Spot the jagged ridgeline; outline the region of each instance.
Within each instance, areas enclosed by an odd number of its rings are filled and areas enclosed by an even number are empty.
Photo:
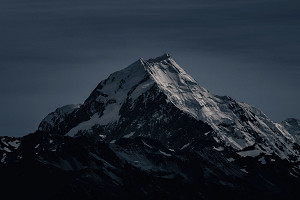
[[[124,199],[214,199],[221,197],[235,199],[256,199],[271,198],[300,199],[297,189],[300,184],[299,173],[300,147],[300,121],[296,119],[288,119],[279,124],[272,121],[262,112],[256,108],[247,104],[238,102],[227,96],[218,96],[210,93],[202,87],[177,64],[168,53],[157,58],[145,60],[140,59],[124,69],[111,74],[108,78],[100,82],[83,104],[63,106],[46,116],[40,124],[36,132],[20,138],[2,137],[0,143],[0,175],[6,184],[2,188],[4,192],[18,198],[22,194],[29,198]],[[14,193],[15,188],[24,193]]]

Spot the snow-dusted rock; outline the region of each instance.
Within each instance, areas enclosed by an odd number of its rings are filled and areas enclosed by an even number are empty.
[[[296,142],[300,145],[300,120],[298,119],[293,118],[289,118],[280,123],[286,130],[289,133],[293,136]]]
[[[66,116],[73,112],[73,111],[78,109],[80,106],[81,105],[76,105],[70,104],[72,105],[68,105],[58,108],[53,112],[47,115],[41,122],[38,128],[38,130],[43,131],[48,131],[52,130],[54,126],[56,126],[60,123],[65,120]]]

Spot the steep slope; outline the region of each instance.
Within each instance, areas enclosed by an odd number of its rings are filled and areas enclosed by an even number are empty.
[[[201,140],[210,140],[209,144],[215,143],[210,141],[213,137],[218,146],[230,146],[240,152],[241,156],[257,156],[261,153],[269,155],[274,153],[285,159],[299,159],[299,147],[294,138],[284,127],[271,121],[266,115],[259,110],[247,104],[237,102],[226,96],[221,97],[210,93],[204,88],[200,87],[195,80],[191,77],[171,58],[168,53],[157,58],[148,60],[140,59],[128,67],[112,74],[98,85],[83,105],[73,112],[65,116],[64,120],[55,125],[40,125],[40,130],[65,135],[74,136],[84,134],[98,134],[105,140],[111,142],[123,137],[147,136],[159,140],[171,148],[179,149],[185,146],[195,147],[190,143]],[[50,130],[42,127],[53,127]]]
[[[296,142],[300,145],[300,120],[292,118],[289,118],[280,123],[294,138]]]
[[[168,55],[157,59],[153,59],[143,62],[146,69],[171,102],[178,108],[194,117],[195,119],[203,121],[209,124],[218,134],[220,140],[225,142],[235,148],[241,150],[247,147],[254,146],[255,150],[248,153],[257,155],[261,152],[269,154],[274,152],[284,158],[289,158],[289,155],[299,155],[299,151],[296,149],[294,139],[287,131],[283,129],[277,124],[272,122],[267,116],[257,109],[244,103],[239,103],[228,97],[222,97],[211,94],[205,89],[199,86],[195,80],[191,77]]]
[[[53,112],[47,115],[41,122],[38,128],[38,130],[50,131],[60,123],[64,121],[66,117],[66,116],[70,115],[73,111],[77,110],[80,106],[81,105],[76,105],[70,104],[72,105],[68,105],[58,108]]]
[[[0,164],[5,164],[6,162],[6,158],[8,154],[13,152],[18,149],[21,143],[21,140],[19,138],[9,137],[0,137]]]
[[[151,75],[147,72],[144,59],[140,59],[128,67],[118,72],[112,74],[98,85],[84,103],[79,108],[65,116],[64,119],[51,129],[46,129],[42,127],[51,127],[52,124],[41,124],[39,130],[53,134],[58,134],[72,136],[86,134],[96,134],[102,137],[105,141],[112,142],[122,137],[126,138],[140,136],[145,136],[160,140],[170,148],[179,149],[188,143],[201,139],[205,145],[210,145],[213,140],[212,137],[205,137],[204,133],[212,132],[212,128],[204,122],[198,120],[176,108],[173,104],[159,87]],[[160,58],[162,62],[170,57],[166,55]],[[52,113],[51,116],[45,118],[52,118]]]

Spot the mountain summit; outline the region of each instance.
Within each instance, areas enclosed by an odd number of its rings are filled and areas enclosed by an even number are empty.
[[[106,79],[100,82],[83,104],[64,106],[47,115],[40,124],[37,131],[20,138],[0,137],[0,176],[5,184],[3,191],[18,198],[42,199],[100,199],[215,199],[219,198],[242,199],[266,199],[270,198],[299,199],[298,189],[300,182],[300,166],[299,119],[288,119],[279,124],[274,122],[258,109],[247,104],[238,102],[227,96],[220,96],[212,94],[202,87],[177,64],[168,53],[159,57],[146,60],[142,58],[125,68],[112,74]],[[21,192],[15,193],[16,189]]]
[[[85,134],[99,134],[108,143],[124,137],[131,137],[144,136],[159,140],[171,148],[179,149],[188,144],[190,145],[196,140],[207,138],[213,138],[221,146],[230,146],[239,151],[251,147],[252,151],[241,152],[242,155],[257,155],[261,153],[268,154],[274,153],[283,158],[299,158],[299,151],[295,146],[298,140],[292,135],[288,131],[283,125],[272,122],[263,112],[252,106],[234,101],[231,97],[213,95],[201,86],[179,66],[168,53],[156,58],[147,60],[140,59],[121,71],[115,72],[97,86],[82,106],[72,107],[72,112],[57,114],[53,117],[48,116],[40,123],[39,130],[63,135],[74,136]],[[198,128],[194,128],[192,124],[197,124]],[[191,124],[187,125],[188,120]]]

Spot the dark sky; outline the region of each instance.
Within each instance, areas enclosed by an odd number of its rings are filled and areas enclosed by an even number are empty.
[[[97,84],[111,73],[125,67],[141,57],[145,59],[158,56],[167,52],[191,75],[205,88],[218,95],[228,95],[239,101],[246,102],[259,108],[273,120],[278,122],[288,117],[300,118],[299,90],[300,82],[300,0],[147,0],[106,0],[0,0],[0,102],[1,106],[0,119],[0,135],[20,136],[34,131],[45,115],[60,106],[73,103],[82,103]]]

